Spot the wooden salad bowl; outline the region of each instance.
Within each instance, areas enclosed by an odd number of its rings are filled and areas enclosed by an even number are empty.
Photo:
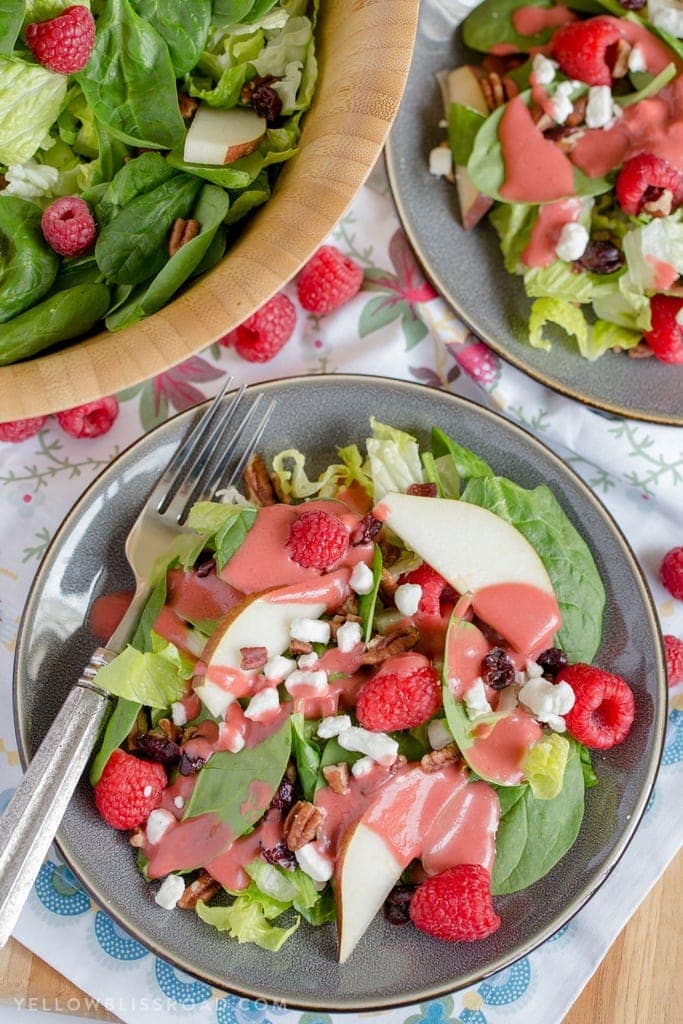
[[[408,73],[418,17],[419,0],[325,0],[321,5],[316,33],[319,76],[313,104],[304,119],[299,151],[284,167],[270,200],[255,214],[220,264],[162,310],[133,326],[116,333],[104,331],[27,361],[0,368],[0,422],[50,413],[108,395],[160,373],[214,342],[260,307],[298,271],[337,223],[376,162],[397,111]]]

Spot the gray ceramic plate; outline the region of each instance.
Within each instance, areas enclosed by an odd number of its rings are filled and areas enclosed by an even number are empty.
[[[498,416],[460,398],[419,386],[370,377],[323,376],[288,380],[253,388],[279,399],[262,448],[266,457],[287,446],[309,451],[318,470],[333,460],[336,446],[366,437],[370,415],[412,431],[425,442],[434,423],[478,451],[495,469],[530,487],[545,482],[558,494],[571,518],[589,542],[609,593],[600,663],[630,679],[636,693],[637,721],[625,744],[595,759],[602,784],[589,792],[585,820],[577,843],[555,870],[531,889],[496,901],[504,925],[491,938],[476,944],[449,945],[432,940],[410,928],[395,928],[377,919],[345,967],[337,965],[335,927],[301,928],[277,956],[227,940],[189,913],[168,913],[155,906],[151,891],[138,874],[126,836],[112,831],[98,817],[87,781],[82,782],[68,810],[58,837],[62,853],[92,895],[121,925],[159,955],[220,988],[305,1008],[352,1010],[383,1007],[433,997],[472,983],[512,962],[556,931],[606,878],[634,832],[653,784],[663,739],[666,697],[660,645],[651,599],[628,546],[605,510],[573,473],[535,439]],[[123,553],[124,540],[142,502],[193,417],[190,411],[157,428],[127,450],[94,483],[67,517],[44,559],[30,595],[19,636],[15,672],[17,729],[23,758],[32,753],[96,643],[86,624],[88,607],[95,596],[132,585]]]
[[[428,276],[472,330],[505,359],[549,387],[604,411],[650,421],[683,425],[683,366],[668,366],[655,358],[634,360],[610,351],[593,364],[582,358],[565,334],[558,329],[551,353],[533,349],[525,342],[530,304],[521,279],[505,272],[496,233],[486,221],[469,233],[460,228],[456,190],[444,179],[436,179],[428,173],[428,154],[445,136],[438,124],[444,114],[435,73],[469,62],[480,63],[482,57],[465,48],[456,29],[452,3],[448,12],[438,0],[423,0],[412,66],[401,106],[387,144],[387,161],[392,188],[403,225]]]

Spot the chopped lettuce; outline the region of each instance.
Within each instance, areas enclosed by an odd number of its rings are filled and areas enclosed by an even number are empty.
[[[371,483],[367,468],[364,463],[356,445],[351,445],[337,451],[342,463],[330,464],[316,480],[310,479],[305,469],[306,457],[297,449],[289,449],[279,452],[272,460],[273,473],[277,476],[282,494],[287,498],[298,500],[309,498],[316,494],[319,498],[333,498],[344,488],[356,481],[371,494]]]
[[[651,325],[651,313],[649,299],[642,293],[635,290],[625,274],[619,280],[619,286],[617,290],[595,296],[593,300],[593,310],[598,318],[612,323],[628,330],[641,333],[650,329]]]
[[[588,303],[599,288],[605,288],[605,280],[596,275],[586,272],[575,273],[570,264],[561,260],[557,260],[546,267],[535,267],[527,270],[524,274],[524,282],[527,295],[532,298],[556,298],[571,302]]]
[[[218,571],[222,569],[242,543],[247,533],[256,519],[257,509],[252,506],[239,505],[206,501],[201,501],[194,504],[190,511],[186,524],[204,536],[203,545],[214,551]]]
[[[279,950],[287,939],[298,929],[301,918],[297,917],[295,923],[289,928],[281,927],[271,924],[271,920],[284,912],[287,906],[265,896],[253,883],[241,893],[230,906],[207,906],[202,900],[197,903],[196,912],[203,921],[220,931],[228,932],[229,936],[241,943],[251,942],[264,949],[275,952]]]
[[[683,272],[683,222],[674,217],[654,218],[648,223],[626,233],[623,241],[624,251],[628,267],[628,281],[637,290],[642,292],[665,291]]]
[[[581,310],[570,303],[556,298],[537,298],[532,305],[529,323],[529,342],[534,347],[549,351],[552,346],[550,340],[543,334],[543,329],[548,323],[552,323],[564,329],[568,335],[576,337],[580,351],[585,350],[588,344],[588,325]]]
[[[625,351],[638,345],[642,338],[640,330],[633,330],[605,320],[597,320],[591,327],[586,353],[586,357],[592,361],[596,359],[605,352],[616,347]]]
[[[386,494],[393,491],[405,492],[411,484],[424,483],[424,476],[418,444],[415,438],[406,432],[382,423],[371,417],[372,437],[367,439],[366,446],[370,462],[370,469],[373,485],[373,496],[376,503]]]
[[[523,767],[524,775],[530,786],[535,799],[547,800],[554,799],[562,790],[565,770],[567,763],[570,749],[568,739],[556,733],[545,736],[531,747],[526,754]]]
[[[521,256],[528,244],[531,236],[531,232],[538,215],[538,206],[518,203],[500,203],[491,213],[489,218],[498,234],[507,272],[513,274],[519,273],[523,268],[521,264]]]
[[[167,708],[171,703],[180,699],[185,691],[185,682],[177,667],[167,656],[168,652],[164,649],[159,653],[148,652],[144,654],[129,645],[111,662],[99,670],[97,677],[97,685],[108,692],[125,699],[155,708]]]
[[[26,163],[35,154],[45,140],[53,124],[58,118],[67,90],[67,78],[42,66],[25,63],[19,60],[0,57],[0,163],[7,165]]]

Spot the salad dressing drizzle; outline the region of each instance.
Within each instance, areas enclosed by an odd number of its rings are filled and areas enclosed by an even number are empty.
[[[577,15],[564,5],[560,5],[550,8],[541,8],[529,5],[516,9],[512,15],[512,23],[515,30],[520,36],[533,36],[547,29],[558,28],[577,19]]]
[[[507,105],[500,122],[498,132],[505,168],[505,179],[499,191],[507,201],[527,203],[549,202],[574,194],[574,180],[572,164],[553,142],[545,139],[533,120],[530,111],[521,97],[514,97]]]

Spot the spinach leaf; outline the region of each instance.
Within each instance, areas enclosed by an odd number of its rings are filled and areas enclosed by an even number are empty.
[[[196,64],[206,44],[211,20],[212,0],[184,0],[180,3],[175,0],[132,0],[140,15],[152,25],[167,44],[175,75],[179,77],[192,69]]]
[[[235,839],[245,833],[263,814],[276,791],[285,772],[291,751],[291,725],[288,717],[281,728],[255,747],[245,748],[236,754],[225,751],[214,753],[201,770],[183,816],[183,820],[214,812],[222,822],[228,826]]]
[[[255,0],[214,0],[213,7],[213,22],[220,26],[234,24],[241,22],[250,11],[254,5]]]
[[[592,765],[590,750],[584,746],[580,744],[580,757],[585,789],[589,789],[595,787],[598,783],[599,779]]]
[[[3,6],[0,10],[0,54],[10,56],[12,52],[23,23],[25,11],[25,0],[4,0]]]
[[[99,153],[97,163],[97,169],[93,181],[94,185],[110,182],[114,176],[125,164],[125,159],[128,155],[129,150],[125,143],[115,136],[102,121],[95,118],[94,124]]]
[[[60,264],[57,254],[46,244],[41,227],[41,210],[36,204],[17,196],[4,196],[0,194],[0,323],[5,322],[33,306],[49,292],[57,276]]]
[[[467,47],[483,52],[492,52],[493,48],[501,44],[514,46],[517,52],[527,52],[533,48],[546,45],[555,29],[549,28],[530,36],[522,35],[515,30],[514,13],[522,8],[531,7],[546,9],[553,7],[552,0],[486,0],[474,9],[465,20],[463,26],[463,38]]]
[[[558,641],[572,662],[592,662],[600,643],[605,596],[604,586],[588,546],[568,518],[552,492],[544,484],[530,491],[502,477],[484,477],[470,480],[461,499],[490,510],[517,528],[533,546],[541,559],[552,581],[562,617],[562,626],[558,633]]]
[[[320,752],[318,746],[311,739],[306,737],[304,716],[300,713],[291,715],[292,737],[292,748],[297,767],[298,777],[306,800],[312,801],[314,796],[320,767]]]
[[[215,233],[207,250],[203,258],[191,274],[191,278],[197,277],[211,269],[221,261],[226,251],[227,236],[225,227],[221,226]]]
[[[191,96],[201,100],[211,107],[227,109],[237,106],[243,84],[256,76],[256,70],[253,64],[246,61],[222,70],[221,75],[216,84],[206,89],[190,78],[188,91]]]
[[[237,223],[253,210],[267,201],[271,193],[267,172],[263,170],[258,176],[252,185],[243,191],[230,193],[231,206],[226,217],[226,224],[231,225]]]
[[[484,115],[461,103],[451,103],[448,112],[448,136],[449,144],[455,165],[466,165],[473,151],[476,135],[486,119]]]
[[[120,140],[135,146],[171,148],[181,143],[185,132],[184,123],[179,111],[175,75],[166,43],[152,26],[136,14],[128,0],[109,0],[98,20],[95,44],[88,64],[76,77],[95,115]]]
[[[89,775],[89,781],[93,786],[98,782],[111,755],[127,737],[134,725],[142,706],[141,702],[131,701],[119,696],[115,707],[109,718],[103,734],[99,749],[92,762]]]
[[[131,646],[142,653],[153,651],[153,642],[152,633],[153,627],[166,601],[167,583],[166,573],[164,572],[149,597],[141,615],[135,632],[131,641]]]
[[[140,195],[151,191],[174,176],[177,172],[158,152],[146,152],[124,164],[112,178],[101,200],[101,205],[118,208],[125,206]]]
[[[195,175],[225,189],[243,189],[250,185],[257,177],[263,166],[263,156],[257,151],[247,155],[227,166],[219,166],[185,163],[180,150],[175,150],[168,153],[167,164],[187,174]]]
[[[584,811],[584,784],[579,745],[569,738],[570,751],[561,792],[552,800],[536,800],[528,786],[497,790],[501,803],[501,818],[496,837],[496,856],[492,879],[492,892],[496,895],[512,893],[528,887],[549,872],[572,846],[578,834]]]
[[[96,259],[107,280],[119,284],[137,284],[155,275],[168,260],[166,242],[173,223],[177,217],[188,218],[202,183],[185,175],[176,175],[152,190],[136,197],[101,230],[95,246]]]
[[[431,437],[431,450],[436,459],[449,455],[453,458],[458,475],[461,481],[466,481],[472,478],[492,476],[493,472],[490,466],[471,450],[459,444],[438,428],[432,428]]]
[[[189,278],[204,257],[228,211],[229,197],[225,191],[213,185],[204,185],[193,218],[199,221],[201,228],[199,235],[184,245],[166,263],[150,283],[132,296],[125,304],[115,311],[111,311],[105,321],[108,328],[114,330],[127,326],[162,308]]]
[[[205,545],[214,551],[219,573],[241,544],[256,518],[257,509],[250,506],[238,506],[216,502],[201,501],[195,503],[191,509],[187,521],[187,525],[206,536]]]
[[[375,610],[380,583],[383,563],[382,553],[379,545],[375,545],[372,565],[373,579],[372,589],[366,594],[359,596],[359,612],[361,619],[362,637],[364,643],[368,643],[371,637]]]

